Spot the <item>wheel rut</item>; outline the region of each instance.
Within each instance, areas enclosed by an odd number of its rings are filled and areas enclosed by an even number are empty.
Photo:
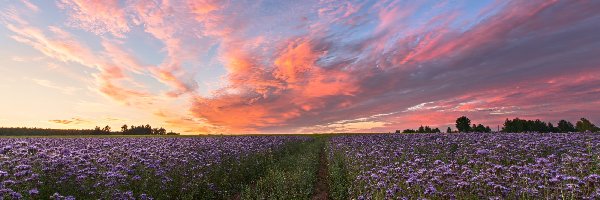
[[[330,198],[329,193],[328,166],[327,162],[328,162],[326,154],[325,145],[323,145],[319,154],[319,161],[317,173],[317,182],[316,182],[312,198],[314,200],[326,200]]]

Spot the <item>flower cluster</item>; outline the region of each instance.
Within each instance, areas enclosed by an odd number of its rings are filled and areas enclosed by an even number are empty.
[[[342,136],[331,138],[329,145],[329,158],[342,157],[347,167],[350,185],[348,191],[351,197],[357,199],[412,199],[416,198],[437,199],[485,199],[600,199],[600,134],[493,134],[471,133],[469,134],[405,134],[383,135]]]
[[[113,199],[146,199],[159,198],[155,195],[168,195],[160,198],[177,198],[197,188],[199,184],[209,184],[203,178],[213,167],[225,159],[236,159],[260,152],[271,152],[288,142],[308,139],[303,137],[257,136],[244,136],[242,137],[207,137],[173,138],[6,138],[0,139],[0,198],[19,199],[48,199],[100,198]]]

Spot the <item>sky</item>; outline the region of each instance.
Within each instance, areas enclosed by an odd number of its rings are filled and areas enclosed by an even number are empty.
[[[0,127],[82,128],[109,125],[116,129],[122,125],[152,124],[185,134],[234,133],[386,132],[426,125],[439,128],[454,127],[456,117],[467,116],[474,122],[495,128],[507,118],[539,119],[555,123],[563,118],[574,122],[582,116],[600,124],[600,1],[503,0],[421,1],[381,0],[377,1],[294,0],[0,0]]]

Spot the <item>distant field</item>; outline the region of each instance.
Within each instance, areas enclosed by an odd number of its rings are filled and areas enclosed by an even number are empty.
[[[82,136],[0,136],[0,197],[7,199],[99,199],[315,199],[419,199],[599,199],[600,193],[600,134],[471,134],[330,134],[296,135],[223,136],[146,136],[116,135]]]

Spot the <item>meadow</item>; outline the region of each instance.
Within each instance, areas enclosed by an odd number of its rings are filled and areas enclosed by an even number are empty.
[[[557,133],[453,133],[449,134],[374,134],[219,136],[194,137],[176,136],[148,137],[97,136],[75,137],[0,137],[0,199],[376,199],[600,199],[600,134],[586,133],[561,134]]]

